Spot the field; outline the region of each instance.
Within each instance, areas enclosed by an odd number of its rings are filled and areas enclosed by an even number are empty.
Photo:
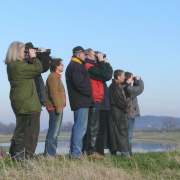
[[[10,142],[10,140],[12,137],[12,135],[0,135],[0,143]],[[46,135],[46,133],[42,132],[41,132],[39,136],[39,142],[45,141]],[[70,132],[63,132],[62,131],[61,136],[70,136]],[[59,140],[63,140],[61,139],[65,140],[69,140],[71,138],[68,137],[66,138],[59,138]]]
[[[67,156],[59,156],[55,158],[45,158],[41,155],[38,155],[36,160],[29,162],[22,163],[12,162],[9,157],[0,160],[0,179],[36,179],[53,180],[51,179],[72,180],[120,180],[142,180],[146,179],[150,180],[159,179],[159,180],[166,179],[170,179],[175,180],[180,179],[180,149],[175,151],[163,152],[135,153],[132,159],[123,158],[119,156],[115,157],[106,154],[103,160],[94,159],[90,159],[86,156],[79,160],[77,159],[71,159]]]
[[[162,132],[135,132],[133,135],[133,139],[140,139],[140,143],[141,142],[152,143],[157,144],[155,143],[160,144],[158,143],[165,144],[176,144],[180,146],[180,133],[172,132],[160,133]],[[138,142],[139,140],[134,140],[134,142]]]

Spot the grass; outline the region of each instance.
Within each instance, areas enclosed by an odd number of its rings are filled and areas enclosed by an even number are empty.
[[[78,160],[70,159],[67,155],[63,156],[58,156],[58,158],[45,158],[41,155],[37,155],[38,159],[31,162],[26,163],[22,163],[12,162],[8,156],[0,162],[0,179],[42,179],[49,180],[53,179],[80,180],[96,180],[94,179],[103,180],[111,179],[113,180],[120,179],[124,180],[157,179],[180,179],[180,149],[175,151],[163,152],[135,153],[133,159],[122,158],[118,155],[117,157],[113,157],[107,154],[103,160],[93,159],[89,159],[86,155],[82,160]]]

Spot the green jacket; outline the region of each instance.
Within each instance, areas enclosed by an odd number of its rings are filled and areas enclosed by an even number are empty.
[[[10,94],[11,105],[13,110],[16,115],[21,114],[30,114],[38,112],[42,111],[41,110],[41,108],[36,89],[35,85],[34,78],[42,72],[42,66],[40,62],[37,58],[33,58],[32,60],[32,64],[29,64],[23,61],[13,61],[7,65],[7,69],[8,79],[10,83],[11,87]]]

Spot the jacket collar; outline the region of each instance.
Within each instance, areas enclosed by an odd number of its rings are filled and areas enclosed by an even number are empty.
[[[80,59],[76,57],[72,57],[71,60],[72,61],[78,62],[79,64],[83,64],[85,62]]]
[[[117,81],[118,80],[112,79],[112,82],[119,86],[120,85],[122,84]]]
[[[128,86],[132,84],[130,83],[129,83],[126,81],[125,81],[121,84],[123,85],[127,85]]]
[[[90,59],[86,59],[85,62],[88,63],[92,64],[96,66],[96,62],[95,61]]]

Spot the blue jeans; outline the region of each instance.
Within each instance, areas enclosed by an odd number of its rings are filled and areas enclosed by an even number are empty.
[[[131,143],[134,130],[135,122],[135,118],[130,118],[132,119],[128,119],[128,131],[129,145],[129,150],[131,156],[132,154],[132,152]]]
[[[60,133],[61,123],[62,125],[63,112],[60,114],[58,114],[54,111],[56,110],[48,110],[49,116],[49,127],[48,132],[46,138],[44,154],[44,156],[50,155],[55,157],[56,156],[56,152],[57,146],[58,137]]]
[[[74,111],[74,124],[72,130],[71,138],[70,143],[70,156],[73,157],[78,157],[82,155],[82,150],[83,138],[86,132],[88,119],[88,114],[89,108],[81,108],[79,109]]]

